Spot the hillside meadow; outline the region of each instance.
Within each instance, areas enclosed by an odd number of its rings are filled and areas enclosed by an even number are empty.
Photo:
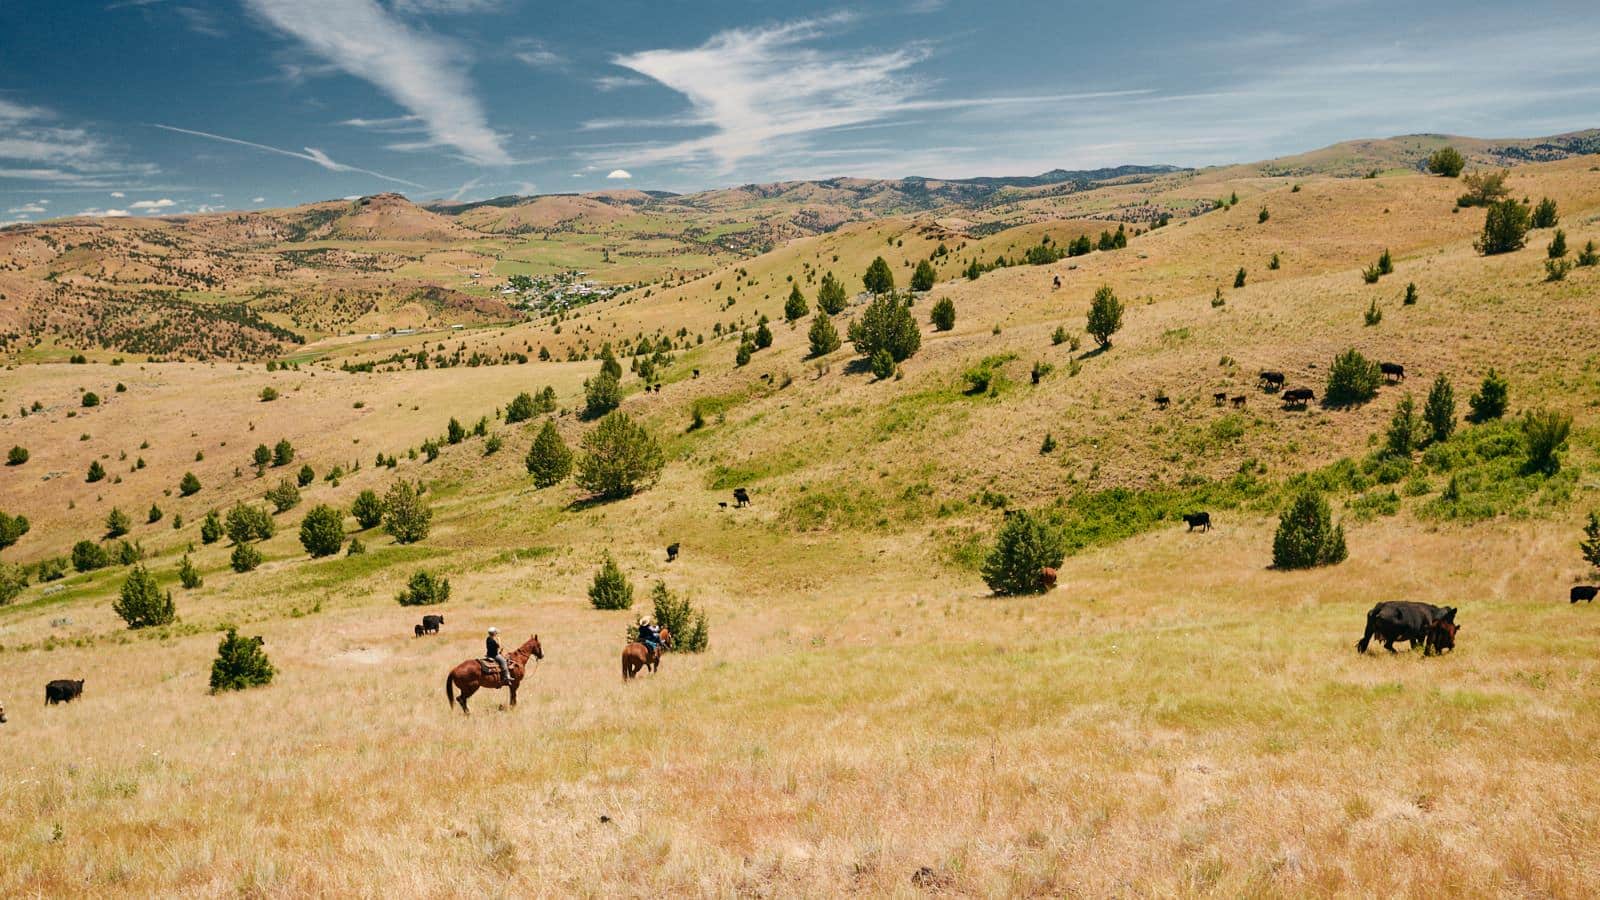
[[[1600,504],[1600,267],[1545,280],[1546,228],[1518,252],[1483,258],[1473,248],[1483,211],[1452,208],[1460,183],[1403,172],[1376,178],[1282,177],[1226,170],[1189,179],[1197,197],[1239,194],[1240,203],[1133,237],[1126,248],[963,277],[967,264],[1106,229],[1108,222],[1058,219],[975,237],[923,216],[890,216],[799,239],[684,282],[523,324],[310,344],[287,368],[229,362],[17,363],[0,372],[0,446],[27,446],[28,462],[0,470],[0,508],[33,526],[3,559],[33,564],[100,535],[113,506],[126,512],[179,621],[132,632],[110,609],[128,569],[116,566],[27,587],[0,615],[0,894],[19,895],[552,894],[1370,896],[1592,896],[1600,879],[1600,782],[1591,771],[1600,730],[1600,614],[1566,595],[1597,577],[1576,552],[1583,522]],[[554,389],[556,428],[574,449],[595,426],[578,414],[600,345],[611,341],[624,365],[622,410],[651,429],[668,460],[659,482],[629,499],[594,503],[572,482],[537,490],[522,462],[546,417],[506,425],[503,412],[516,393]],[[861,273],[881,254],[901,284],[942,243],[938,285],[913,303],[923,344],[889,379],[874,379],[849,348],[809,359],[807,340],[819,273],[835,271],[853,297],[837,328],[862,312]],[[307,510],[419,480],[434,514],[427,539],[406,546],[344,518],[368,552],[310,560],[296,535]],[[1491,367],[1511,384],[1508,419],[1460,427],[1447,443],[1404,464],[1381,457],[1384,429],[1407,391],[1420,403],[1437,375],[1452,381],[1459,415]],[[1052,508],[1069,535],[1056,589],[1042,596],[994,597],[977,572],[1008,509]],[[708,612],[711,644],[627,685],[618,671],[624,636],[658,579]],[[441,683],[493,624],[512,647],[537,632],[546,651],[510,710],[500,692],[478,693],[467,718],[447,708]],[[1305,484],[1325,489],[1349,537],[1348,561],[1291,573],[1270,567],[1278,509]],[[305,463],[314,473],[251,573],[232,572],[229,541],[200,542],[204,513],[251,501]],[[1368,609],[1391,598],[1459,606],[1458,649],[1441,657],[1354,651]],[[1255,386],[1262,368],[1322,393],[1331,360],[1350,346],[1408,371],[1363,406],[1290,410]],[[1512,195],[1556,199],[1569,247],[1600,239],[1600,173],[1593,157],[1513,168]],[[206,688],[221,630],[261,636],[278,674],[268,686],[214,697]],[[1557,473],[1525,472],[1518,415],[1544,407],[1574,418]],[[398,353],[531,351],[529,363],[420,369],[377,363]],[[607,550],[635,585],[633,610],[600,612],[584,594]],[[1090,297],[1104,284],[1124,301],[1124,325],[1103,351],[1082,330]],[[424,610],[397,606],[395,595],[418,569],[451,579],[450,602]],[[666,336],[673,347],[658,390],[643,391],[626,350]],[[766,315],[774,341],[737,366],[738,335]],[[416,456],[453,419],[491,434]],[[83,677],[82,700],[45,708],[43,682]],[[296,460],[255,473],[251,451],[284,439]],[[812,310],[792,326],[781,315],[794,278]],[[958,312],[949,332],[927,325],[932,303],[948,297]],[[1388,248],[1397,271],[1369,285],[1360,274]],[[439,637],[412,637],[422,611],[447,616]],[[1217,527],[1189,533],[1177,515],[1208,508]],[[205,578],[195,590],[176,583],[184,552]],[[186,471],[203,487],[179,497]]]

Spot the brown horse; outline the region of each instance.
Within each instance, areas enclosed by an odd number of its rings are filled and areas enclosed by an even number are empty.
[[[653,673],[657,670],[660,659],[660,650],[651,650],[640,642],[633,642],[626,645],[622,653],[622,673],[625,681],[634,678],[641,669],[647,668]],[[668,628],[662,627],[660,632],[662,648],[672,647],[672,637]]]
[[[479,659],[469,659],[456,666],[447,676],[446,685],[447,700],[453,707],[458,702],[464,714],[468,714],[467,699],[479,689],[496,689],[509,686],[511,706],[515,708],[518,688],[526,674],[526,666],[530,658],[542,660],[543,655],[539,637],[535,635],[520,647],[505,655],[511,675],[509,684],[504,683],[500,670],[492,661],[485,662]],[[459,692],[459,697],[455,696],[452,687]]]

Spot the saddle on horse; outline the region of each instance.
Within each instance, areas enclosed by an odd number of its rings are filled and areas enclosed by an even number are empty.
[[[484,677],[493,676],[499,676],[503,684],[512,680],[512,674],[510,670],[510,662],[507,663],[507,671],[502,672],[500,666],[497,661],[491,658],[480,658],[478,661]]]

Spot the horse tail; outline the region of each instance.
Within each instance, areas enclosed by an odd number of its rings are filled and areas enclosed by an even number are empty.
[[[446,675],[445,688],[447,700],[447,705],[453,707],[455,703],[455,699],[452,688],[453,680],[453,672]]]

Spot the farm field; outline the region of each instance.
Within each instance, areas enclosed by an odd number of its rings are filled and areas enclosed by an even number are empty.
[[[325,328],[261,358],[162,361],[100,348],[75,365],[63,341],[15,351],[0,374],[0,448],[26,447],[27,461],[0,469],[0,510],[31,525],[0,562],[33,566],[101,538],[113,507],[128,514],[147,568],[178,608],[174,624],[130,630],[111,608],[131,569],[116,565],[25,586],[0,616],[0,895],[406,893],[877,895],[1592,896],[1600,882],[1600,781],[1591,774],[1600,728],[1600,612],[1567,596],[1598,576],[1577,550],[1600,486],[1600,266],[1547,280],[1548,227],[1511,253],[1480,255],[1483,210],[1454,208],[1462,183],[1371,160],[1432,149],[1428,142],[1110,183],[1060,199],[1018,196],[1030,219],[987,231],[930,211],[894,210],[778,241],[767,251],[657,257],[674,238],[620,239],[606,273],[694,270],[570,312],[515,321],[429,312],[416,333],[355,340]],[[628,498],[599,502],[570,480],[537,488],[524,461],[547,420],[576,452],[599,427],[582,412],[606,344],[622,364],[620,410],[650,431],[666,462],[657,482]],[[921,347],[881,379],[849,345],[815,358],[808,341],[824,273],[845,285],[839,335],[868,308],[863,275],[880,256],[901,288],[927,259],[938,281],[911,301]],[[591,262],[608,237],[561,235],[559,255],[489,232],[466,241],[328,242],[326,247],[406,258],[397,272],[426,280],[480,264],[502,275]],[[408,544],[342,516],[366,553],[309,558],[298,529],[318,503],[347,512],[360,493],[401,483],[420,483],[433,517],[426,539]],[[1049,515],[1067,550],[1053,591],[996,597],[980,572],[1011,512]],[[1554,200],[1572,252],[1600,239],[1600,156],[1511,167],[1510,197]],[[706,651],[666,654],[659,671],[624,684],[618,654],[658,582],[708,615]],[[1355,652],[1368,610],[1387,599],[1458,607],[1457,648],[1446,654]],[[478,692],[464,717],[439,694],[449,668],[480,653],[490,625],[513,647],[537,633],[545,650],[509,709],[501,691]],[[1296,572],[1272,567],[1279,514],[1303,487],[1320,488],[1349,542],[1344,562]],[[965,276],[968,266],[1114,230],[1133,193],[1163,203],[1238,195],[1239,202],[1151,229],[1127,222],[1128,246]],[[313,471],[251,572],[233,572],[231,540],[202,541],[205,513],[253,503],[305,464]],[[1324,396],[1332,360],[1350,348],[1406,370],[1363,404],[1292,409],[1257,385],[1264,369]],[[1420,407],[1440,375],[1453,384],[1458,426],[1450,439],[1413,454],[1384,453],[1391,421],[1408,395]],[[211,695],[207,681],[222,633],[259,635],[277,673],[269,686]],[[1554,470],[1525,466],[1524,413],[1572,417]],[[634,585],[632,610],[596,610],[585,594],[607,553]],[[1103,349],[1085,330],[1085,311],[1101,286],[1123,301],[1123,323]],[[1510,385],[1505,417],[1469,424],[1468,402],[1492,368]],[[421,610],[395,601],[419,570],[450,579],[450,600]],[[431,230],[503,221],[487,208],[404,219]],[[508,424],[513,397],[550,387],[555,409]],[[44,682],[83,678],[82,699],[45,707]],[[256,467],[255,447],[292,444],[294,460]],[[764,325],[772,342],[738,362],[741,342]],[[423,612],[447,617],[439,636],[412,635]],[[809,310],[787,323],[784,302],[798,284]],[[186,554],[205,583],[184,589],[176,572]],[[1179,516],[1203,508],[1215,527],[1190,532]],[[1395,270],[1369,284],[1361,274],[1385,253]],[[934,304],[949,300],[954,327],[929,324]]]

